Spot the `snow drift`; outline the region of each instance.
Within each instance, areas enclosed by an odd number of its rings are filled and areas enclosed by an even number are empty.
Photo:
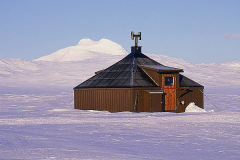
[[[192,102],[186,107],[185,112],[207,112],[207,111],[199,107],[193,102]]]

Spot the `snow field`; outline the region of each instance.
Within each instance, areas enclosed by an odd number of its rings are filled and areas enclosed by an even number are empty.
[[[134,113],[128,112],[112,113],[104,111],[82,111],[73,109],[72,93],[64,92],[56,94],[25,94],[27,95],[3,94],[0,97],[0,128],[1,132],[0,137],[0,159],[239,159],[239,145],[240,147],[239,136],[240,127],[239,111],[231,111],[231,109],[222,111],[199,113]],[[232,108],[230,103],[226,102],[223,106]],[[207,102],[206,107],[210,108],[211,104]],[[210,97],[216,97],[218,95],[211,95]],[[240,100],[239,96],[236,100]]]

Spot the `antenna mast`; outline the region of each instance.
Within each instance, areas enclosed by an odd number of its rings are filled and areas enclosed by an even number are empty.
[[[132,32],[131,30],[131,38],[133,41],[135,37],[135,47],[138,47],[138,39],[141,40],[141,32],[138,32],[138,34],[134,34],[133,30]]]

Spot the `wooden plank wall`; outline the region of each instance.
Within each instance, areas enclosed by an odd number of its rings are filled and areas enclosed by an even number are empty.
[[[74,90],[74,107],[75,109],[88,110],[104,110],[112,112],[129,111],[135,111],[133,110],[134,100],[134,96],[133,89],[129,89],[119,88],[121,89],[115,88],[111,89],[107,88],[101,89],[102,88],[98,89],[78,89]]]
[[[184,90],[188,89],[192,91],[193,92],[190,92],[183,96],[177,99],[177,108],[176,112],[185,112],[185,109],[189,103],[193,102],[198,106],[202,108],[204,108],[204,96],[202,92],[204,88],[202,87],[181,87],[179,88],[178,89],[178,93],[177,97],[181,96],[182,93],[184,93]],[[181,105],[180,102],[183,101],[186,103],[183,105]]]

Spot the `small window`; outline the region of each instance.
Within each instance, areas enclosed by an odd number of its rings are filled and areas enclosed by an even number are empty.
[[[165,80],[164,85],[167,86],[173,86],[173,77],[165,77]]]

